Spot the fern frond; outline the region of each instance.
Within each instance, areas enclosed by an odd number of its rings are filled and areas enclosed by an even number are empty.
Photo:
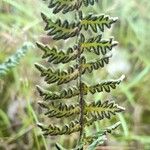
[[[81,127],[79,121],[77,120],[73,121],[69,122],[71,123],[65,125],[61,128],[57,126],[51,124],[47,127],[43,125],[39,124],[38,125],[42,130],[44,133],[42,133],[46,136],[49,135],[53,136],[60,135],[64,135],[62,134],[68,135],[72,133],[77,132],[79,131]]]
[[[46,136],[49,135],[53,136],[60,135],[64,135],[62,134],[68,135],[72,133],[80,131],[81,127],[79,120],[75,120],[73,121],[72,121],[68,124],[65,125],[61,128],[57,126],[55,126],[51,124],[49,126],[45,126],[41,124],[38,124],[38,125],[41,129],[42,130],[44,135]],[[86,119],[85,117],[85,126],[88,126],[92,124],[87,123],[88,121],[87,117]]]
[[[102,59],[97,59],[96,61],[88,62],[86,64],[86,60],[83,56],[84,62],[83,64],[82,62],[82,69],[84,73],[86,71],[90,73],[94,70],[99,70],[97,69],[102,68],[106,65],[104,64],[108,64],[109,62],[109,58],[110,60],[111,54],[110,56],[106,56],[101,58]]]
[[[121,112],[125,110],[124,108],[115,103],[115,101],[104,101],[103,103],[100,101],[96,101],[98,102],[93,102],[89,104],[86,102],[85,101],[85,106],[84,115],[89,117],[93,117],[93,115],[95,119],[98,115],[98,119],[101,120],[105,118],[110,119],[111,115],[117,115],[115,114]],[[54,117],[58,118],[65,117],[69,117],[73,115],[77,115],[80,114],[80,108],[79,104],[72,105],[62,104],[63,103],[56,104],[53,102],[49,103],[43,102],[39,102],[40,106],[46,109],[47,110],[45,114],[46,115],[49,117]]]
[[[38,125],[41,129],[42,130],[44,135],[46,136],[50,135],[50,136],[65,135],[63,134],[68,135],[69,135],[75,132],[79,132],[81,128],[81,126],[79,120],[73,120],[75,121],[71,121],[69,124],[65,124],[63,127],[59,127],[56,125],[49,124],[48,126],[44,126],[44,125],[39,123]],[[84,118],[84,127],[89,126],[91,126],[96,120],[93,119],[95,118],[90,119],[86,118]],[[106,132],[110,133],[120,125],[120,122],[119,122],[113,126],[108,128],[103,131],[103,135],[104,134],[108,133]],[[99,133],[102,134],[102,132]]]
[[[41,87],[37,85],[37,90],[39,91],[40,95],[41,96],[42,96],[44,100],[53,100],[66,99],[74,97],[78,95],[79,93],[79,91],[77,87],[75,87],[75,86],[70,88],[66,90],[62,90],[60,93],[56,92],[52,92],[44,89]]]
[[[64,14],[70,11],[78,10],[82,5],[83,2],[86,7],[90,5],[94,5],[95,2],[98,2],[98,0],[82,0],[84,1],[80,0],[50,0],[49,6],[47,7],[52,8],[53,8],[53,13],[55,14],[61,11],[62,11],[63,15]]]
[[[121,112],[125,110],[124,108],[115,103],[115,101],[107,101],[109,100],[105,101],[102,103],[101,101],[93,102],[90,104],[86,106],[85,107],[85,114],[92,117],[96,118],[97,116],[98,120],[101,120],[105,118],[110,119],[111,117],[111,115],[117,115],[115,114]]]
[[[70,82],[71,80],[75,80],[78,76],[78,71],[77,66],[73,67],[69,67],[67,71],[60,71],[60,69],[59,69],[55,71],[52,70],[54,69],[48,68],[48,69],[41,65],[37,64],[35,64],[36,68],[41,72],[41,76],[45,76],[45,81],[49,84],[51,84],[56,82],[58,85]]]
[[[82,0],[51,0],[49,4],[49,8],[54,8],[53,11],[54,15],[55,14],[61,11],[63,12],[61,13],[65,13],[64,14],[70,11],[77,10],[82,6]]]
[[[80,18],[81,20],[80,25],[81,23],[81,28],[85,28],[83,29],[88,30],[90,26],[92,30],[96,33],[98,32],[98,29],[103,32],[104,32],[105,27],[107,28],[111,28],[112,24],[113,24],[119,19],[115,17],[111,17],[107,15],[102,15],[98,16],[91,14],[90,14],[83,18],[82,14],[80,14]]]
[[[76,36],[77,34],[77,29],[78,31],[77,24],[75,23],[70,23],[66,20],[63,22],[59,19],[56,20],[56,22],[54,22],[44,14],[42,12],[41,15],[46,24],[45,31],[48,31],[48,35],[52,36],[54,40],[66,39],[72,37]]]
[[[106,139],[106,134],[109,133],[110,133],[120,126],[120,124],[122,123],[118,122],[113,125],[94,134],[94,137],[93,135],[87,136],[84,137],[84,143],[86,144],[90,144],[87,149],[88,150],[94,150],[92,149],[96,148],[96,146],[103,144],[103,143]]]
[[[86,50],[90,52],[92,52],[98,55],[103,54],[101,55],[106,55],[108,51],[111,51],[113,47],[117,45],[118,43],[111,38],[108,40],[106,40],[102,39],[102,35],[99,35],[95,37],[90,38],[87,40],[86,40],[84,35],[82,33],[80,36],[80,44],[81,48],[83,51]]]
[[[68,71],[60,71],[60,69],[59,69],[55,71],[52,70],[54,69],[48,68],[47,68],[41,65],[36,63],[35,66],[41,73],[41,76],[45,76],[45,80],[48,84],[57,83],[58,85],[62,84],[67,83],[78,78],[79,74],[78,65],[76,65],[72,67],[71,66],[66,70]],[[86,60],[84,56],[81,61],[82,61],[81,63],[82,69],[82,73],[83,75],[86,71],[90,73],[94,70],[96,70],[100,68],[103,68],[105,64],[108,64],[109,62],[109,60],[110,56],[106,56],[108,57],[104,57],[95,61],[96,62],[90,62],[86,63]]]
[[[55,47],[51,48],[48,46],[44,46],[43,44],[39,43],[37,43],[38,48],[39,48],[44,52],[44,56],[43,54],[42,58],[48,58],[49,56],[48,62],[53,62],[53,64],[55,64],[64,63],[62,64],[67,63],[71,61],[76,59],[77,57],[77,49],[75,45],[74,48],[68,48],[66,52],[62,51],[60,51],[56,48]]]
[[[17,65],[25,54],[26,54],[29,49],[29,48],[33,47],[33,44],[29,42],[28,42],[24,43],[24,45],[18,50],[17,50],[15,54],[8,58],[9,59],[4,62],[5,63],[0,64],[0,77],[6,74],[7,74],[7,72]]]
[[[43,98],[45,100],[51,100],[66,99],[74,97],[79,95],[79,88],[76,86],[73,87],[66,90],[63,90],[59,93],[52,92],[47,90],[45,90],[39,86],[37,86],[37,88],[40,94]],[[110,92],[111,89],[115,89],[117,85],[119,85],[121,81],[126,77],[124,75],[119,78],[120,79],[114,80],[104,81],[98,84],[93,86],[89,86],[84,83],[82,83],[83,91],[83,95],[87,95],[90,91],[91,94],[93,94],[97,92],[101,92],[105,91],[106,92]]]
[[[53,118],[75,117],[74,121],[68,123],[59,128],[59,126],[50,124],[46,126],[38,123],[38,125],[46,136],[49,135],[53,136],[62,135],[69,135],[75,132],[80,132],[79,141],[74,150],[83,150],[84,144],[91,144],[88,146],[88,150],[94,150],[98,145],[103,143],[107,133],[110,133],[116,128],[120,125],[120,122],[97,133],[91,136],[86,137],[84,134],[85,127],[91,126],[94,122],[99,121],[105,119],[110,119],[112,116],[125,110],[124,108],[120,106],[114,101],[109,101],[109,100],[102,102],[100,100],[96,102],[95,101],[87,102],[85,99],[85,95],[92,94],[99,92],[109,92],[114,89],[116,89],[121,82],[125,77],[123,74],[119,79],[109,80],[105,80],[95,84],[96,85],[89,85],[84,82],[83,76],[94,71],[104,67],[107,63],[108,65],[111,55],[108,54],[118,43],[111,37],[108,39],[103,39],[102,34],[105,29],[109,29],[116,22],[118,18],[105,15],[99,15],[89,14],[84,16],[81,7],[88,7],[89,5],[93,5],[99,1],[97,0],[43,0],[49,2],[49,8],[52,8],[53,13],[56,14],[60,12],[64,14],[68,12],[75,11],[74,22],[69,22],[67,18],[63,21],[60,19],[56,19],[56,21],[51,20],[49,17],[42,13],[41,14],[42,18],[46,24],[45,30],[50,37],[51,35],[54,40],[68,40],[71,38],[76,36],[75,41],[72,41],[74,46],[72,48],[62,49],[60,50],[56,47],[50,47],[37,42],[37,46],[44,52],[42,58],[47,58],[49,62],[53,64],[49,67],[46,67],[40,64],[35,64],[35,67],[40,71],[41,75],[44,79],[48,85],[55,84],[45,89],[37,85],[37,89],[40,95],[44,101],[40,102],[39,101],[39,105],[45,109],[45,115],[50,118],[55,117]],[[64,102],[59,102],[55,100],[71,99],[71,103],[73,99],[78,97],[79,103],[72,104],[68,104]],[[96,54],[101,56],[90,61],[89,62],[85,52]],[[61,63],[63,64],[67,63],[62,69],[56,68],[55,70],[56,65],[52,65]],[[65,150],[62,145],[56,144],[56,148],[59,150]],[[62,85],[58,89],[59,85],[68,83],[69,81],[70,83],[65,90]],[[77,80],[76,85],[72,87],[71,83],[73,80]],[[84,32],[88,30],[91,35],[90,39],[85,37],[90,34]],[[68,65],[72,60],[76,60],[74,64],[70,66]],[[92,36],[93,32],[97,33],[100,32],[97,36]],[[58,91],[50,90],[55,86]]]
[[[60,103],[58,104],[54,104],[56,103],[52,102],[48,104],[45,102],[39,102],[39,105],[47,110],[45,114],[46,115],[49,117],[53,117],[60,118],[66,116],[64,117],[69,117],[75,114],[76,114],[76,115],[80,113],[80,108],[78,104],[74,105],[69,105]]]
[[[110,89],[115,89],[117,85],[119,85],[121,82],[121,80],[122,82],[125,77],[123,74],[119,79],[115,80],[103,81],[100,83],[96,85],[88,87],[89,92],[93,94],[97,92],[101,92],[106,91],[104,92],[109,92],[112,90]]]

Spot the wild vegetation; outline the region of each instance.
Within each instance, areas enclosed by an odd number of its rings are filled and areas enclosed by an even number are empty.
[[[112,135],[107,136],[108,141],[103,144],[110,148],[135,149],[149,149],[150,142],[149,131],[149,124],[150,104],[149,100],[150,72],[149,50],[150,44],[148,40],[150,33],[149,21],[150,17],[149,14],[150,4],[149,0],[133,0],[129,1],[121,0],[117,1],[113,0],[100,1],[97,5],[95,5],[83,10],[85,13],[91,11],[96,15],[104,13],[113,16],[118,16],[119,19],[110,30],[107,31],[103,36],[107,38],[113,35],[120,45],[114,48],[113,55],[110,62],[103,71],[99,71],[91,76],[90,74],[85,79],[88,81],[89,85],[99,82],[103,79],[116,78],[122,74],[126,75],[126,80],[121,83],[116,90],[113,90],[111,94],[96,94],[90,98],[94,100],[109,98],[107,99],[115,99],[115,101],[126,108],[126,113],[120,114],[117,115],[122,125],[114,131]],[[1,100],[0,107],[0,149],[49,149],[49,147],[53,147],[55,142],[59,142],[66,147],[75,147],[73,139],[79,138],[74,134],[69,139],[69,136],[62,136],[59,138],[47,138],[43,136],[43,132],[35,125],[40,122],[46,124],[50,123],[37,103],[42,100],[35,88],[35,84],[46,86],[42,79],[38,76],[38,72],[34,67],[34,63],[39,62],[41,59],[42,51],[41,53],[36,46],[28,49],[28,51],[25,56],[21,58],[19,64],[14,67],[4,75],[0,77],[0,96]],[[27,40],[34,45],[36,41],[39,41],[45,45],[48,44],[53,47],[56,43],[59,48],[61,47],[68,46],[68,42],[64,44],[60,41],[56,42],[51,38],[45,35],[45,32],[42,30],[44,25],[39,12],[43,12],[47,16],[55,20],[55,15],[48,9],[46,4],[41,1],[29,0],[2,0],[0,3],[0,47],[0,63],[3,64],[7,62],[8,58],[15,54],[17,49],[20,49]],[[94,132],[100,132],[103,127],[111,126],[116,120],[113,117],[112,120],[105,120],[94,123],[94,126],[86,129],[86,131],[89,135]],[[62,125],[68,122],[66,119],[59,120],[57,119],[53,119],[54,122]],[[67,16],[67,20],[71,21],[73,13]],[[65,19],[63,15],[59,14],[60,19]],[[97,75],[100,75],[99,81],[97,79]],[[87,80],[89,77],[93,79],[91,81]],[[53,91],[57,90],[55,86]],[[89,54],[89,60],[91,57]]]

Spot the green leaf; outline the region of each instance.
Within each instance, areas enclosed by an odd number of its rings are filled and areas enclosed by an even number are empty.
[[[46,24],[45,31],[48,31],[48,35],[53,37],[54,40],[66,39],[76,36],[78,32],[76,31],[78,31],[77,24],[75,23],[69,23],[66,19],[63,23],[60,19],[58,19],[54,22],[44,14],[42,12],[41,15]]]
[[[84,35],[82,33],[80,36],[80,42],[79,40],[81,48],[83,51],[86,50],[90,52],[92,52],[96,54],[97,55],[105,55],[109,52],[107,51],[111,51],[113,47],[117,45],[118,43],[111,38],[107,40],[102,39],[102,35],[99,35],[95,37],[90,38],[87,40],[86,40]]]
[[[62,64],[67,63],[71,61],[76,59],[77,57],[77,49],[75,45],[74,48],[68,48],[66,52],[62,51],[63,50],[59,51],[56,47],[51,48],[48,46],[44,46],[43,44],[39,43],[37,43],[38,48],[39,48],[44,52],[44,56],[43,54],[42,58],[49,58],[48,61],[49,62],[53,63],[54,64],[64,63]]]
[[[45,126],[41,124],[38,124],[38,125],[42,130],[44,133],[42,133],[46,136],[49,135],[53,136],[66,134],[64,135],[70,135],[72,133],[77,132],[79,131],[81,127],[79,121],[77,120],[74,121],[71,121],[70,123],[63,126],[64,127],[59,127],[55,125],[49,124],[49,126]]]
[[[107,139],[106,136],[107,133],[110,133],[118,127],[120,126],[120,122],[117,122],[117,123],[101,131],[94,134],[94,137],[93,135],[91,136],[85,137],[84,140],[85,143],[90,143],[90,144],[87,148],[87,150],[95,150],[97,146],[103,144],[106,139]]]
[[[121,112],[125,110],[123,107],[119,106],[113,101],[104,101],[103,104],[100,100],[96,102],[91,102],[89,105],[86,101],[85,104],[84,115],[88,116],[86,117],[91,117],[98,118],[98,120],[101,120],[105,118],[110,119],[112,115],[117,115],[115,114]],[[39,105],[47,110],[45,113],[48,117],[57,117],[55,118],[69,117],[73,115],[79,115],[80,113],[80,108],[79,104],[69,105],[61,103],[58,104],[53,102],[49,103],[43,102],[39,102]]]
[[[67,67],[69,68],[65,71],[61,71],[60,69],[56,70],[50,69],[52,68],[47,68],[41,65],[36,63],[35,66],[41,73],[42,74],[40,75],[45,77],[45,81],[49,84],[56,83],[59,85],[62,84],[67,83],[78,78],[79,74],[79,72],[78,65]],[[98,70],[96,69],[103,68],[104,66],[104,65],[109,63],[109,60],[110,56],[106,56],[108,57],[104,57],[101,59],[99,59],[94,62],[92,62],[86,63],[86,60],[84,56],[81,61],[82,74],[86,74],[84,73],[87,72],[91,73],[94,70]]]
[[[55,14],[61,11],[63,12],[61,13],[65,13],[64,14],[70,11],[77,10],[82,6],[82,0],[50,0],[49,7],[50,8],[54,8],[53,11],[54,15]]]
[[[45,113],[45,115],[47,115],[49,117],[57,117],[55,118],[69,117],[75,114],[76,114],[76,115],[80,113],[80,108],[78,104],[74,105],[69,105],[61,103],[57,104],[53,102],[47,104],[46,102],[39,102],[39,105],[47,110]]]
[[[41,72],[41,76],[45,76],[45,80],[48,84],[57,83],[58,85],[70,82],[71,81],[77,79],[78,75],[78,68],[77,66],[73,67],[70,66],[67,70],[68,71],[61,71],[60,69],[56,70],[54,70],[50,68],[45,68],[44,66],[37,64],[35,64],[36,68]]]
[[[97,92],[101,92],[106,91],[104,92],[109,92],[112,90],[110,89],[115,89],[117,85],[119,85],[121,82],[125,77],[123,74],[119,79],[115,80],[102,81],[102,82],[96,85],[88,87],[88,91],[93,94]]]
[[[37,86],[37,88],[40,94],[43,98],[45,100],[53,100],[64,99],[68,99],[79,95],[79,88],[76,86],[74,86],[65,90],[62,90],[62,91],[58,93],[59,92],[52,92],[44,89],[39,86]],[[96,85],[90,86],[89,86],[84,83],[82,83],[83,91],[83,95],[87,95],[90,91],[91,94],[97,93],[95,92],[109,92],[112,90],[110,89],[115,89],[117,85],[119,85],[121,82],[125,77],[124,75],[119,78],[120,79],[114,80],[104,81]],[[54,79],[55,81],[55,78]]]
[[[63,127],[59,127],[56,125],[48,124],[50,125],[46,126],[40,123],[38,123],[38,125],[41,129],[42,130],[44,135],[46,136],[51,135],[51,136],[64,135],[69,135],[75,132],[79,132],[81,129],[81,125],[79,120],[73,120],[75,121],[71,121],[69,124],[65,124]],[[111,133],[113,129],[114,131],[120,124],[120,122],[119,122],[114,125],[105,129],[105,130],[99,132],[98,131],[99,135],[106,135],[107,133]],[[84,127],[89,126],[90,126],[94,123],[93,122],[97,121],[97,119],[93,118],[92,119],[84,118]]]
[[[98,31],[98,29],[103,32],[104,32],[105,27],[107,28],[111,28],[112,24],[113,24],[119,19],[116,17],[111,17],[107,15],[102,15],[98,16],[91,14],[90,14],[85,17],[84,18],[82,17],[80,24],[81,24],[81,28],[85,28],[83,29],[88,30],[90,26],[93,32],[94,31],[96,34]]]
[[[116,123],[111,126],[106,128],[106,129],[103,130],[98,132],[99,135],[106,135],[108,133],[112,133],[112,131],[119,127],[121,124],[120,120],[119,122]]]
[[[111,101],[107,100],[108,101],[104,101],[103,104],[101,101],[93,102],[90,104],[85,106],[85,113],[88,117],[89,116],[96,118],[96,117],[100,120],[104,119],[105,118],[110,119],[111,117],[111,115],[117,115],[115,114],[121,112],[125,110],[124,108],[115,103],[115,101]]]
[[[78,10],[81,8],[81,7],[83,3],[85,7],[86,5],[86,7],[90,5],[94,5],[96,1],[97,2],[99,1],[97,0],[50,0],[49,5],[48,7],[51,8],[53,8],[53,13],[55,14],[61,11],[62,11],[63,14],[67,13],[71,11]]]
[[[37,89],[39,92],[40,96],[42,96],[44,100],[55,100],[64,99],[68,99],[79,95],[79,91],[77,87],[76,86],[69,88],[66,90],[62,90],[62,91],[58,93],[59,92],[53,92],[46,90],[41,87],[37,85]]]
[[[65,124],[63,127],[59,127],[55,125],[49,124],[48,126],[44,126],[44,125],[39,123],[38,125],[41,129],[42,130],[44,135],[47,136],[49,135],[54,136],[58,135],[62,135],[66,134],[64,135],[69,135],[75,132],[79,132],[81,129],[81,125],[79,120],[73,120],[75,121],[71,121],[69,124]],[[85,118],[84,122],[86,123],[83,125],[87,126],[91,125],[89,122],[88,118]]]
[[[104,56],[106,57],[102,57],[101,59],[97,59],[96,61],[87,62],[86,64],[86,59],[84,58],[85,59],[83,64],[82,62],[81,68],[82,66],[83,73],[87,72],[91,73],[93,70],[97,70],[104,67],[105,65],[109,63],[109,60],[111,56]]]

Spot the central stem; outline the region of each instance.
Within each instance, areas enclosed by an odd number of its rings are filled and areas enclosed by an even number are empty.
[[[78,50],[79,52],[78,62],[79,60],[79,69],[78,67],[79,71],[79,97],[80,111],[80,123],[81,127],[80,134],[80,141],[81,139],[83,134],[84,126],[84,101],[83,94],[84,90],[83,92],[84,88],[83,90],[82,77],[82,72],[81,57],[81,50],[80,45]]]
[[[84,93],[83,89],[82,76],[82,64],[81,57],[82,59],[81,55],[82,51],[81,50],[81,44],[79,42],[80,29],[80,25],[78,23],[77,36],[77,42],[78,58],[78,70],[79,74],[78,79],[79,95],[79,99],[80,111],[80,117],[79,119],[81,128],[80,133],[80,137],[79,142],[81,142],[83,136],[84,126],[84,105],[85,107],[84,100],[84,96],[83,98],[84,94],[82,93]],[[79,10],[77,10],[76,16],[76,20],[79,20]]]

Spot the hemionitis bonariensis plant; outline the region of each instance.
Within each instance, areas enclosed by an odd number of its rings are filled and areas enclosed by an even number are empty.
[[[109,119],[114,115],[125,110],[113,100],[97,101],[88,99],[87,95],[103,92],[110,92],[118,86],[124,78],[124,75],[118,79],[104,80],[99,83],[88,85],[84,77],[88,74],[92,74],[96,70],[103,68],[108,64],[111,57],[110,52],[117,44],[117,43],[113,38],[103,39],[103,33],[117,21],[117,17],[111,17],[107,15],[84,14],[83,9],[98,2],[98,0],[50,0],[47,7],[51,8],[56,17],[55,21],[43,13],[41,13],[42,18],[46,25],[45,30],[49,36],[50,36],[57,42],[63,41],[65,46],[64,47],[56,46],[52,47],[39,43],[37,43],[38,48],[44,52],[42,58],[48,60],[48,65],[35,64],[36,68],[40,71],[41,75],[44,79],[48,86],[47,88],[43,88],[40,86],[36,86],[43,100],[44,101],[39,102],[40,106],[46,110],[46,117],[63,119],[67,118],[71,120],[68,124],[62,124],[58,126],[51,122],[47,125],[39,124],[38,125],[42,130],[44,135],[48,136],[69,135],[75,132],[79,132],[79,139],[74,149],[83,149],[85,144],[87,150],[92,150],[96,148],[96,146],[102,144],[106,138],[106,134],[117,128],[121,124],[119,122],[99,132],[87,136],[85,130],[86,127],[93,125],[95,121],[100,121],[106,118]],[[72,21],[60,19],[57,14],[60,14],[64,16],[72,12],[74,16]],[[64,149],[60,144],[56,144],[56,149]],[[67,47],[70,40],[74,45]],[[87,56],[94,55],[92,60]],[[94,80],[90,78],[89,80]]]

